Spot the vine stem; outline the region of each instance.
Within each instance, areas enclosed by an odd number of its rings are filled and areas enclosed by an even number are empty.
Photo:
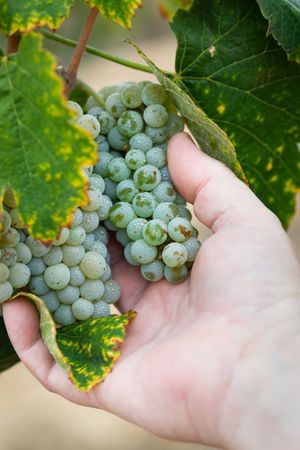
[[[86,46],[85,51],[88,53],[121,65],[125,66],[129,68],[147,73],[152,73],[151,69],[148,66],[131,61],[108,53],[91,46]],[[47,39],[52,40],[71,47],[76,47],[76,41],[69,39],[55,33],[44,30],[39,30]],[[174,73],[169,71],[164,71],[165,74],[170,75],[174,75]]]
[[[76,80],[77,74],[82,57],[85,51],[86,46],[90,36],[95,22],[98,14],[98,8],[94,7],[90,9],[90,10],[84,27],[82,31],[70,63],[67,72],[67,79],[64,92],[67,97],[74,86],[76,84]]]
[[[13,34],[7,38],[7,54],[9,54],[17,52],[21,39],[21,35],[17,34]]]

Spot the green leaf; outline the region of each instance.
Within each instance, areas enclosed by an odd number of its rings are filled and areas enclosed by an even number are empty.
[[[230,140],[224,131],[215,124],[193,101],[176,83],[176,79],[172,80],[147,57],[136,44],[129,40],[126,41],[133,45],[144,60],[145,60],[160,83],[168,93],[172,101],[186,122],[193,136],[203,151],[227,165],[238,177],[247,183],[247,180],[237,159],[235,150]]]
[[[261,15],[257,4],[251,0],[196,0],[189,12],[179,11],[174,20],[172,27],[178,41],[178,47],[176,59],[177,83],[204,109],[208,116],[227,132],[235,146],[239,160],[253,189],[263,202],[277,214],[286,227],[295,212],[295,193],[300,189],[300,154],[296,144],[300,141],[300,67],[296,64],[288,61],[285,53],[277,44],[272,36],[266,37],[267,23]]]
[[[158,0],[159,9],[162,15],[168,20],[172,20],[179,8],[180,9],[189,10],[193,2],[193,0]]]
[[[4,322],[3,317],[0,317],[0,372],[1,372],[9,368],[13,365],[17,363],[19,359],[14,349],[11,344],[8,336],[6,330]]]
[[[129,29],[131,28],[131,19],[135,14],[135,10],[141,7],[142,3],[142,0],[86,0],[86,1],[90,7],[97,7],[103,16],[107,19],[115,21],[116,23]]]
[[[120,356],[119,346],[124,341],[126,333],[126,327],[131,319],[135,317],[135,313],[131,311],[123,315],[114,315],[107,317],[96,319],[90,319],[84,322],[71,325],[62,328],[57,331],[57,343],[72,371],[72,379],[77,387],[82,390],[86,391],[90,389],[97,383],[103,380],[109,373],[113,366]]]
[[[14,191],[18,204],[20,217],[33,237],[48,241],[55,239],[61,227],[71,220],[71,214],[77,206],[86,202],[85,188],[87,183],[82,167],[94,164],[97,159],[96,146],[88,134],[72,123],[73,114],[69,110],[62,95],[62,81],[55,72],[55,62],[52,56],[41,48],[41,35],[30,33],[22,39],[18,53],[2,58],[0,62],[0,156],[1,163],[0,182],[0,201],[5,188],[10,187]]]
[[[49,1],[39,0],[0,0],[0,32],[10,35],[18,31],[23,32],[29,31],[37,26],[41,27],[42,26],[47,25],[52,29],[58,29],[62,23],[69,15],[70,9],[74,5],[74,0],[53,0]]]
[[[67,374],[77,388],[83,391],[88,391],[99,382],[103,381],[110,372],[120,356],[119,346],[124,341],[126,334],[126,328],[131,320],[135,317],[136,313],[134,311],[130,311],[122,315],[113,315],[109,317],[94,319],[90,319],[86,321],[77,323],[57,329],[52,317],[43,300],[30,293],[19,293],[8,301],[13,301],[21,296],[32,302],[36,307],[40,316],[40,332],[46,346],[58,365],[65,370]]]
[[[257,0],[263,15],[269,22],[270,30],[275,38],[285,50],[288,54],[290,59],[297,61],[300,65],[300,0]]]

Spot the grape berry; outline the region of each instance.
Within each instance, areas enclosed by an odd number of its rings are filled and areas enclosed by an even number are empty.
[[[67,105],[74,113],[74,121],[91,134],[98,146],[99,162],[93,167],[86,167],[85,172],[89,184],[88,203],[76,209],[70,228],[63,228],[58,238],[49,246],[31,238],[20,222],[16,205],[12,192],[7,190],[4,197],[4,211],[0,218],[0,305],[18,291],[26,289],[43,299],[57,324],[66,325],[91,318],[104,317],[110,314],[110,304],[117,302],[121,294],[119,285],[112,279],[109,253],[107,249],[109,234],[107,230],[115,232],[116,238],[124,248],[124,257],[129,264],[140,267],[141,274],[147,281],[156,282],[164,278],[174,284],[183,282],[188,277],[188,269],[196,258],[200,246],[196,230],[191,223],[191,215],[184,200],[174,187],[168,170],[166,154],[168,140],[185,127],[162,86],[148,82],[128,83],[101,89],[98,94],[103,97],[105,109],[96,104],[91,97],[87,103],[87,114],[83,113],[81,106],[70,100]]]

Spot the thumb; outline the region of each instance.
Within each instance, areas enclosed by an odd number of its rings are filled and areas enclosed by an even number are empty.
[[[260,201],[248,187],[241,181],[223,164],[207,155],[197,148],[189,136],[184,133],[180,133],[172,138],[168,146],[168,163],[173,182],[178,190],[187,200],[194,205],[194,211],[198,219],[207,226],[211,228],[215,231],[221,226],[234,223],[240,224],[244,221],[254,220],[267,215],[275,217]]]

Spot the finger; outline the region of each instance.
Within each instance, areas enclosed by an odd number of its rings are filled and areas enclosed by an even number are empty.
[[[88,404],[88,399],[87,395],[77,390],[64,372],[55,362],[41,338],[39,324],[39,316],[34,306],[26,300],[20,297],[19,299],[3,304],[3,311],[6,329],[11,342],[20,359],[28,369],[38,380],[42,384],[50,391],[61,395],[74,402],[82,404]]]
[[[219,228],[227,224],[241,223],[245,219],[249,221],[249,216],[258,218],[261,215],[272,214],[267,209],[246,185],[241,181],[224,165],[218,161],[210,157],[197,148],[189,136],[184,133],[180,133],[172,138],[168,146],[168,162],[172,178],[179,192],[190,202],[194,204],[194,210],[196,215],[201,222],[215,231]]]

